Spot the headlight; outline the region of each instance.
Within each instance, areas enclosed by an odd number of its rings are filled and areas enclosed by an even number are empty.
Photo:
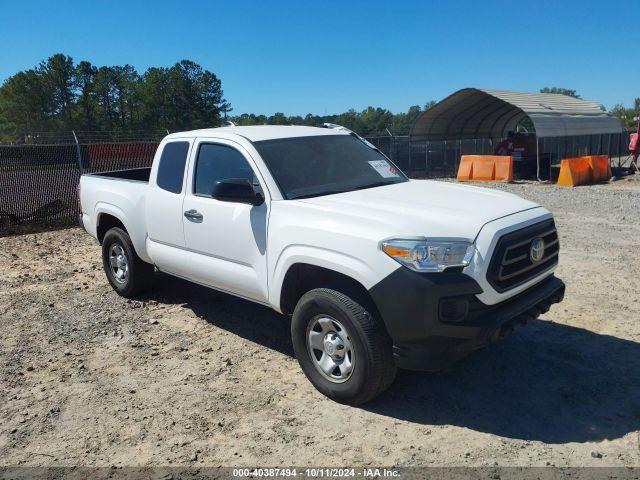
[[[417,272],[441,272],[450,267],[466,267],[472,259],[475,252],[474,244],[465,241],[429,240],[416,240],[394,239],[381,242],[381,250],[401,264]]]

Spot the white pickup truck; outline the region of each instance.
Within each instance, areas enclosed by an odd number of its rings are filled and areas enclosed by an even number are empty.
[[[80,182],[81,225],[102,245],[103,263],[108,280],[118,294],[130,297],[150,288],[155,269],[268,306],[290,317],[293,347],[303,372],[319,391],[338,402],[358,404],[369,400],[391,385],[397,367],[433,371],[445,366],[532,319],[563,299],[564,283],[553,275],[559,256],[558,236],[550,211],[510,193],[445,182],[408,179],[387,157],[351,132],[340,129],[287,126],[238,127],[234,126],[170,134],[160,143],[151,168],[82,175]]]

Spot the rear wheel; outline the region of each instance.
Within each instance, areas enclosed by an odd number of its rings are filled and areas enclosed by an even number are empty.
[[[154,267],[140,259],[134,249],[130,238],[127,232],[115,226],[105,234],[102,245],[103,266],[107,277],[113,289],[122,296],[130,298],[150,289],[153,277]]]
[[[373,398],[389,387],[395,378],[395,366],[392,355],[392,344],[383,326],[375,316],[359,303],[341,292],[326,288],[319,288],[306,293],[299,301],[294,311],[292,322],[292,337],[295,354],[306,376],[321,393],[338,402],[354,405],[363,403]]]

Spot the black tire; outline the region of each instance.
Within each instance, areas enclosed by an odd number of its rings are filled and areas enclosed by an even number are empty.
[[[120,228],[114,227],[107,231],[102,242],[102,252],[103,266],[108,280],[113,289],[120,295],[127,298],[135,297],[151,288],[154,272],[154,266],[141,260],[136,253],[128,233]],[[112,268],[110,259],[112,252],[121,251],[117,249],[121,249],[126,257],[127,272],[125,276],[119,278]]]
[[[351,405],[357,405],[371,400],[389,387],[395,378],[396,369],[392,354],[392,343],[384,327],[379,319],[359,303],[341,292],[327,288],[318,288],[308,292],[298,301],[293,314],[291,328],[293,347],[300,366],[311,383],[324,395],[338,402]],[[355,357],[352,370],[349,377],[340,384],[325,377],[316,366],[307,342],[311,322],[324,315],[336,319],[346,328]]]

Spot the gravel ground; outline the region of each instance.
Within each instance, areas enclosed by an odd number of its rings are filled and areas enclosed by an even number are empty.
[[[359,409],[327,401],[310,386],[292,356],[288,320],[265,308],[159,274],[154,294],[135,301],[121,299],[109,287],[101,269],[99,248],[80,228],[0,239],[0,325],[0,465],[46,466],[79,465],[318,466],[366,465],[521,466],[640,466],[640,305],[637,300],[640,263],[638,259],[640,180],[634,177],[611,184],[570,189],[530,183],[495,186],[537,201],[555,213],[563,246],[558,274],[567,282],[566,301],[518,332],[439,374],[400,372],[392,390]]]

